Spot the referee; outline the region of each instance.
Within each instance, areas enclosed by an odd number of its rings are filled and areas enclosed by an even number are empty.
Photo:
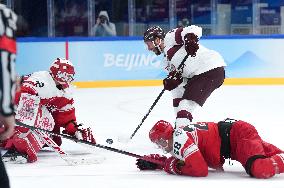
[[[17,17],[15,13],[4,5],[0,3],[0,140],[4,140],[12,136],[14,129],[15,122],[14,115],[14,106],[13,102],[14,98],[16,83],[15,85],[16,75],[15,71],[16,49],[16,44],[15,37],[16,25]],[[9,188],[9,181],[5,167],[1,157],[0,164],[0,188]]]

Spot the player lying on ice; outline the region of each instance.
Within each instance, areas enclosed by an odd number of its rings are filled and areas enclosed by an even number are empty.
[[[15,104],[17,104],[16,115],[16,119],[24,124],[48,130],[58,134],[61,127],[65,130],[61,132],[83,140],[95,143],[91,128],[81,128],[76,122],[75,109],[73,104],[74,102],[71,91],[70,85],[74,78],[75,73],[73,64],[68,60],[60,58],[57,58],[52,64],[49,71],[45,71],[35,72],[27,76],[22,77],[20,88],[15,97]],[[23,127],[15,127],[15,134],[9,139],[2,143],[2,147],[8,150],[8,156],[12,156],[19,153],[27,157],[27,162],[33,162],[37,161],[37,153],[49,142],[56,146],[60,146],[62,142],[60,137],[52,136],[38,131],[36,132]]]
[[[174,129],[170,123],[162,120],[158,121],[149,132],[149,136],[150,140],[166,152],[171,154],[172,156],[168,158],[157,154],[146,155],[144,159],[138,159],[136,165],[141,170],[145,170],[164,169],[167,173],[179,175],[183,175],[199,177],[204,177],[208,175],[208,167],[219,170],[223,170],[223,165],[226,159],[230,159],[239,161],[251,177],[260,178],[269,178],[277,174],[284,172],[284,152],[275,146],[262,140],[257,131],[252,125],[244,121],[227,119],[227,120],[216,123],[210,122],[203,122],[189,125],[182,128]],[[160,165],[145,161],[149,158],[159,160],[165,165]]]

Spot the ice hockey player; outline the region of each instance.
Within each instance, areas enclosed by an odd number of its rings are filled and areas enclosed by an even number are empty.
[[[176,112],[176,126],[178,127],[186,125],[193,120],[192,113],[197,107],[202,106],[213,91],[222,85],[225,77],[224,66],[227,66],[219,53],[213,50],[208,49],[200,44],[199,45],[199,40],[202,35],[202,28],[192,25],[185,27],[180,27],[172,30],[165,34],[163,30],[158,26],[154,26],[147,29],[144,34],[144,41],[147,46],[148,50],[153,52],[157,55],[164,54],[166,60],[164,60],[166,69],[169,73],[167,77],[163,81],[164,89],[172,92],[173,98],[173,106]],[[184,63],[181,63],[188,53],[189,55]]]
[[[208,175],[208,167],[222,171],[225,159],[230,159],[238,161],[242,164],[246,171],[251,177],[260,178],[269,178],[277,174],[284,172],[284,152],[275,146],[262,140],[254,126],[244,121],[228,119],[217,123],[211,122],[200,122],[195,124],[191,124],[182,128],[173,129],[172,125],[168,122],[161,120],[157,122],[149,132],[149,136],[150,140],[166,152],[171,154],[172,156],[168,158],[158,154],[153,154],[145,156],[144,159],[138,159],[136,165],[141,170],[146,170],[163,169],[168,173],[172,174],[199,177],[204,177]],[[159,165],[146,161],[147,157],[161,161],[165,165]]]
[[[51,131],[55,133],[60,133],[62,127],[64,133],[86,141],[96,143],[91,129],[80,127],[76,122],[74,103],[71,90],[69,86],[74,79],[75,72],[73,64],[68,60],[61,58],[57,58],[52,64],[49,71],[39,71],[23,77],[20,90],[16,94],[15,100],[17,105],[16,114],[16,120],[30,126],[33,126]],[[8,156],[13,156],[14,152],[22,154],[26,156],[28,162],[33,162],[37,161],[37,153],[48,143],[41,136],[30,130],[28,128],[16,126],[14,135],[3,144],[5,149],[8,149]],[[46,139],[51,138],[59,147],[62,142],[60,137],[49,136],[41,132]]]

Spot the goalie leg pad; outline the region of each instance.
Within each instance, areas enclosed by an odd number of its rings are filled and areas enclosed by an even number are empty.
[[[29,131],[24,133],[20,131],[17,131],[15,135],[12,138],[12,144],[15,149],[19,152],[27,155],[28,157],[28,162],[32,163],[33,162],[37,161],[37,154],[43,146],[44,144],[36,135]]]

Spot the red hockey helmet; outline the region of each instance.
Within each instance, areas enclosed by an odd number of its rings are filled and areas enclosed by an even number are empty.
[[[165,33],[161,27],[159,26],[153,26],[149,28],[144,32],[144,41],[154,41],[156,37],[157,38],[164,39],[165,35]]]
[[[173,134],[174,130],[171,124],[170,123],[163,120],[161,120],[157,122],[150,131],[149,133],[149,137],[152,142],[157,144],[161,146],[163,147],[161,148],[167,147],[168,142],[167,141],[173,137]]]
[[[54,80],[61,84],[63,88],[68,88],[70,84],[74,79],[75,72],[74,67],[70,60],[67,60],[63,58],[57,58],[52,64],[50,68],[50,73]]]

